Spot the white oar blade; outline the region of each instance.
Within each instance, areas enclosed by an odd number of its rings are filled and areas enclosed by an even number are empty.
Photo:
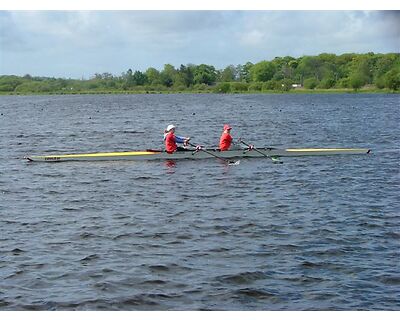
[[[240,164],[240,160],[235,161],[233,162],[234,161],[230,161],[228,165],[231,166],[235,166]]]
[[[282,164],[283,162],[284,161],[280,160],[280,158],[272,156],[271,159],[274,164]]]

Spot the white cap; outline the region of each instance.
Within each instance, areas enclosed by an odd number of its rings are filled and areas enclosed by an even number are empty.
[[[166,131],[168,132],[173,129],[175,129],[175,126],[171,124],[169,126],[168,124]]]

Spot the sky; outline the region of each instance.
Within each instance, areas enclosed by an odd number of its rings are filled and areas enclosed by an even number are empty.
[[[400,11],[324,10],[320,11],[278,10],[103,10],[20,10],[0,10],[0,75],[29,75],[82,79],[88,79],[96,73],[108,72],[118,76],[129,69],[144,71],[151,66],[159,70],[167,63],[178,67],[182,64],[210,64],[219,69],[248,62],[254,63],[280,56],[300,57],[304,55],[317,55],[321,53],[379,53],[400,52]]]

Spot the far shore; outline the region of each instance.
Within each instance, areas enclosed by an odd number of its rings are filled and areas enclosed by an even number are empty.
[[[368,88],[361,88],[357,90],[351,89],[313,89],[298,88],[287,91],[278,91],[274,90],[260,91],[239,91],[227,93],[218,93],[211,89],[207,90],[159,90],[97,90],[75,91],[65,91],[43,92],[0,92],[0,95],[4,96],[17,95],[25,96],[34,95],[79,95],[102,94],[118,94],[122,95],[141,94],[209,94],[224,95],[247,94],[346,94],[344,93],[353,94],[361,93],[366,94],[400,94],[399,90],[395,91],[386,89]]]

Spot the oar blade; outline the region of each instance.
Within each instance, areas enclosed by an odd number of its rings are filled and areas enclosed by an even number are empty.
[[[240,164],[240,160],[234,161],[232,160],[228,162],[228,165],[231,166],[235,166]]]
[[[271,159],[274,164],[283,164],[283,162],[279,157],[275,156],[271,156]]]

